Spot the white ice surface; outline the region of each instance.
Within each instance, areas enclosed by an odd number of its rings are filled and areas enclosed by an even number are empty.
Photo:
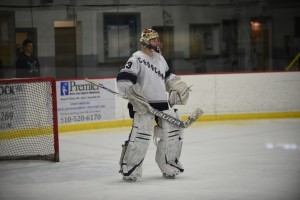
[[[183,151],[182,152],[181,161],[185,168],[185,172],[174,180],[164,179],[154,160],[156,147],[151,143],[143,165],[143,177],[134,183],[123,182],[121,176],[118,172],[119,168],[118,164],[121,151],[121,144],[127,139],[130,128],[108,129],[74,133],[68,133],[60,135],[60,162],[56,163],[45,161],[0,161],[0,200],[120,200],[134,199],[165,200],[295,200],[300,200],[300,119],[277,119],[270,120],[231,121],[215,122],[200,122],[185,130]]]

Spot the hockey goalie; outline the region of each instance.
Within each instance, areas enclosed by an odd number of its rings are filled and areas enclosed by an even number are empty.
[[[132,128],[128,139],[122,146],[122,151],[120,161],[120,172],[123,176],[123,180],[128,181],[135,181],[142,176],[142,165],[152,137],[154,142],[157,147],[155,160],[164,177],[169,178],[174,178],[179,174],[183,173],[184,169],[180,161],[180,157],[183,140],[183,129],[160,118],[156,117],[148,111],[150,106],[165,113],[179,120],[179,116],[176,109],[172,109],[173,105],[185,105],[189,96],[189,88],[186,83],[182,81],[180,77],[170,72],[168,65],[164,58],[161,54],[159,36],[155,30],[151,29],[144,29],[141,34],[140,41],[141,49],[133,54],[128,60],[124,68],[117,74],[117,86],[120,94],[129,100],[128,107],[130,116],[133,120]]]

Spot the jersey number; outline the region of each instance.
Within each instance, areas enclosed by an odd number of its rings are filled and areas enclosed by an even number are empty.
[[[127,69],[130,69],[132,65],[132,62],[127,62],[125,66]]]

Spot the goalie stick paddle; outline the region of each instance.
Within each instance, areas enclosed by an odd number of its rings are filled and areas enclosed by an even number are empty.
[[[184,121],[184,122],[169,115],[150,106],[148,107],[150,107],[148,111],[158,117],[169,122],[182,128],[186,128],[188,127],[196,121],[203,113],[203,111],[199,108],[198,108],[190,115],[186,121]],[[101,83],[97,83],[94,81],[87,78],[85,78],[85,81],[94,85],[96,85],[103,89],[108,91],[115,95],[119,96],[122,98],[127,99],[118,93],[106,87],[102,84]]]

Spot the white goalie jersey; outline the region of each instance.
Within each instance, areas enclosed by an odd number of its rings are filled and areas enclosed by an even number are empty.
[[[117,84],[119,92],[121,95],[125,96],[125,89],[134,84],[139,83],[145,97],[149,103],[159,103],[168,102],[168,96],[166,90],[166,80],[175,75],[170,73],[167,63],[161,54],[153,52],[153,57],[150,57],[141,51],[137,51],[129,58],[125,66],[119,73],[117,77]]]

